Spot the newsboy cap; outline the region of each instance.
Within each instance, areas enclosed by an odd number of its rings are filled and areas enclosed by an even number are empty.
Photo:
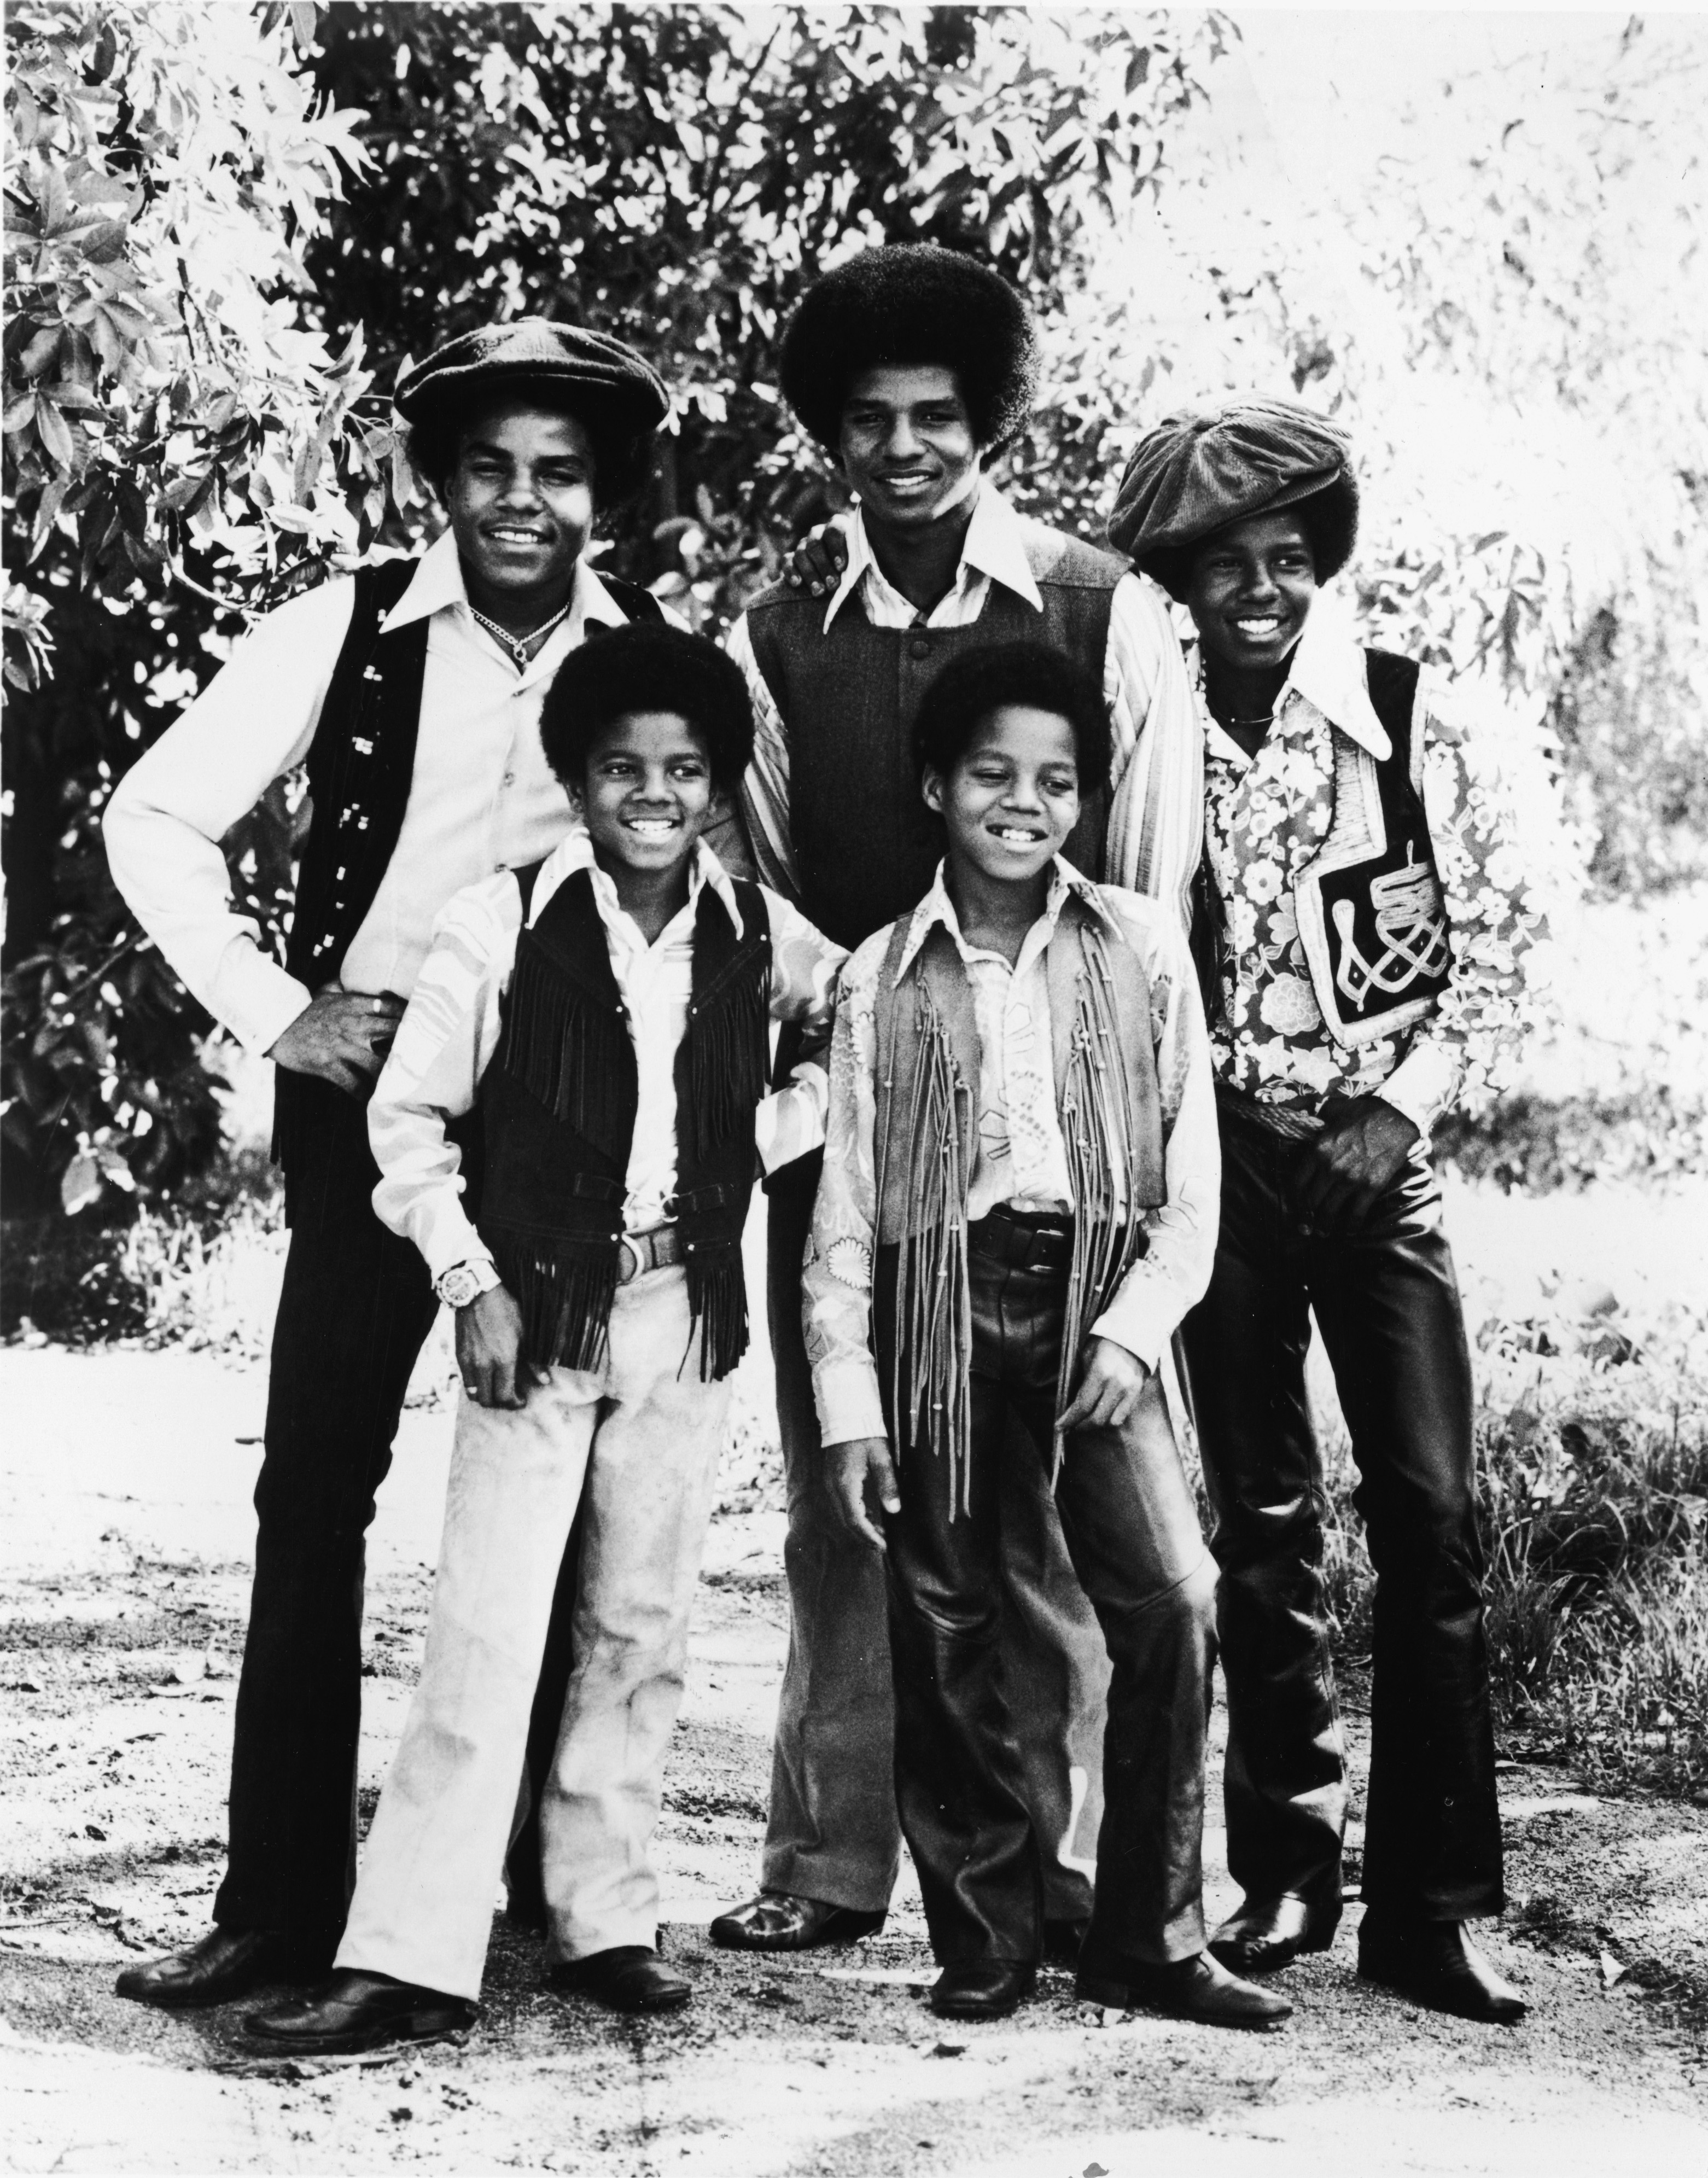
[[[1293,506],[1327,493],[1341,504],[1336,529],[1338,555],[1333,566],[1318,565],[1319,579],[1328,579],[1349,555],[1356,514],[1356,484],[1351,469],[1349,439],[1339,425],[1299,402],[1256,397],[1211,412],[1178,414],[1157,425],[1135,447],[1122,477],[1107,529],[1110,543],[1141,566],[1180,554],[1234,521]]]
[[[537,393],[544,404],[578,417],[593,436],[600,502],[625,496],[644,479],[651,435],[668,413],[669,398],[664,382],[641,355],[618,339],[588,329],[539,318],[528,318],[477,330],[452,339],[403,372],[394,393],[395,407],[410,426],[419,462],[437,485],[455,460],[455,447],[446,435],[474,401],[511,391]]]

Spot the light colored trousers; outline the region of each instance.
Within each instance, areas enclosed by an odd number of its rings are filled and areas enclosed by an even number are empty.
[[[554,1762],[541,1798],[541,1835],[550,1962],[655,1941],[658,1887],[648,1856],[660,1806],[664,1762],[682,1692],[689,1614],[714,1497],[728,1386],[700,1382],[682,1268],[650,1272],[617,1290],[603,1371],[554,1371],[517,1411],[460,1404],[424,1668],[364,1851],[361,1873],[337,1963],[469,1999],[478,1997],[557,1574],[583,1490],[588,1509],[573,1633],[574,1663]]]

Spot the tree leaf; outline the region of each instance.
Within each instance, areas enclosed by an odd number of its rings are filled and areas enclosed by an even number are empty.
[[[37,394],[36,406],[36,422],[43,446],[53,462],[68,473],[74,463],[74,446],[71,432],[57,405],[44,396]]]

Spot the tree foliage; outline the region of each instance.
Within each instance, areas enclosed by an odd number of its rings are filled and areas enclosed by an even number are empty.
[[[196,1040],[208,1027],[127,917],[105,873],[97,823],[112,780],[212,673],[250,613],[298,580],[418,539],[437,518],[391,441],[386,393],[402,363],[473,325],[534,312],[599,326],[646,352],[676,396],[653,484],[606,523],[610,562],[715,632],[773,571],[787,539],[841,501],[839,484],[782,408],[772,375],[780,326],[804,280],[871,242],[926,238],[979,254],[1024,289],[1041,315],[1046,397],[1001,473],[1022,505],[1095,538],[1127,447],[1161,413],[1237,387],[1293,390],[1344,416],[1359,441],[1368,510],[1355,607],[1374,633],[1488,681],[1516,703],[1522,754],[1563,739],[1594,829],[1620,755],[1616,711],[1644,689],[1668,756],[1648,801],[1650,829],[1700,804],[1700,731],[1660,688],[1700,683],[1704,649],[1686,577],[1700,554],[1708,446],[1700,402],[1700,162],[1672,174],[1701,86],[1675,49],[1635,32],[1545,107],[1491,83],[1453,103],[1421,85],[1411,122],[1368,175],[1317,177],[1315,148],[1253,130],[1239,36],[1216,14],[998,7],[372,4],[234,6],[223,0],[19,0],[8,14],[13,200],[5,384],[10,919],[5,1137],[12,1194],[77,1201],[169,1186],[208,1156],[217,1114]],[[287,911],[299,803],[280,787],[227,845],[237,892],[272,941]],[[1653,871],[1625,835],[1600,867]]]

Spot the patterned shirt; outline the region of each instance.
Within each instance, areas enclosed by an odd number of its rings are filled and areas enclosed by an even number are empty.
[[[1149,579],[1129,574],[1114,585],[1102,676],[1114,740],[1105,873],[1111,881],[1183,900],[1192,873],[1181,856],[1158,855],[1157,833],[1168,843],[1187,840],[1196,824],[1199,740],[1191,693],[1166,599]],[[953,584],[928,612],[922,612],[884,577],[858,512],[843,530],[849,561],[824,610],[827,630],[842,610],[859,610],[879,628],[961,628],[977,622],[995,582],[1042,614],[1043,603],[1025,551],[1028,534],[1037,528],[986,480],[981,486]],[[741,796],[758,873],[767,884],[791,897],[798,895],[790,818],[790,752],[787,729],[754,654],[745,615],[731,628],[726,647],[747,679],[757,719],[754,754]]]
[[[470,1111],[500,1037],[501,999],[509,984],[522,919],[520,889],[508,871],[462,890],[446,905],[369,1110],[370,1139],[381,1175],[372,1200],[382,1223],[417,1245],[435,1278],[460,1263],[490,1266],[492,1258],[463,1208],[460,1151],[446,1139],[446,1121]],[[691,993],[694,920],[701,888],[712,884],[740,928],[736,895],[725,872],[702,840],[697,847],[687,902],[652,944],[618,903],[614,883],[594,862],[589,835],[578,827],[549,856],[536,878],[528,917],[530,928],[569,875],[591,870],[594,893],[636,1052],[638,1098],[626,1180],[625,1231],[640,1233],[662,1223],[676,1176],[675,1057],[685,1031]],[[835,973],[846,955],[783,900],[764,894],[772,939],[770,1017],[801,1022],[807,1032],[806,1053],[787,1086],[761,1102],[755,1119],[758,1155],[768,1173],[817,1147],[823,1140],[827,1092],[823,1059]]]
[[[1453,958],[1451,980],[1434,1016],[1420,1026],[1347,1050],[1334,1042],[1318,1006],[1294,909],[1293,881],[1321,845],[1334,815],[1333,725],[1377,756],[1389,745],[1368,698],[1361,649],[1314,620],[1308,621],[1266,738],[1249,758],[1208,713],[1196,659],[1192,659],[1206,747],[1205,840],[1210,867],[1228,913],[1229,966],[1224,982],[1225,1018],[1212,1032],[1215,1075],[1257,1101],[1314,1113],[1327,1096],[1377,1092],[1428,1135],[1437,1119],[1458,1101],[1486,1102],[1508,1078],[1532,1016],[1519,960],[1544,927],[1514,838],[1510,794],[1489,735],[1475,733],[1449,692],[1426,672],[1416,714],[1421,744],[1421,792],[1448,917]]]
[[[1027,934],[1015,965],[965,944],[939,869],[931,891],[912,914],[905,962],[939,922],[954,939],[972,980],[981,1052],[978,1146],[968,1191],[968,1217],[977,1219],[1025,1189],[1030,1200],[1073,1204],[1054,1102],[1054,1047],[1043,956],[1070,889],[1095,911],[1108,933],[1136,952],[1149,981],[1164,1141],[1165,1202],[1143,1214],[1149,1243],[1090,1335],[1111,1338],[1153,1369],[1181,1317],[1207,1287],[1219,1206],[1220,1160],[1206,1033],[1191,963],[1173,912],[1131,892],[1092,884],[1059,857],[1044,915]],[[803,1278],[807,1346],[825,1443],[884,1435],[877,1368],[870,1344],[872,1258],[877,1214],[874,1146],[877,988],[890,934],[886,928],[864,943],[848,960],[840,982],[832,1045],[825,1157]]]

